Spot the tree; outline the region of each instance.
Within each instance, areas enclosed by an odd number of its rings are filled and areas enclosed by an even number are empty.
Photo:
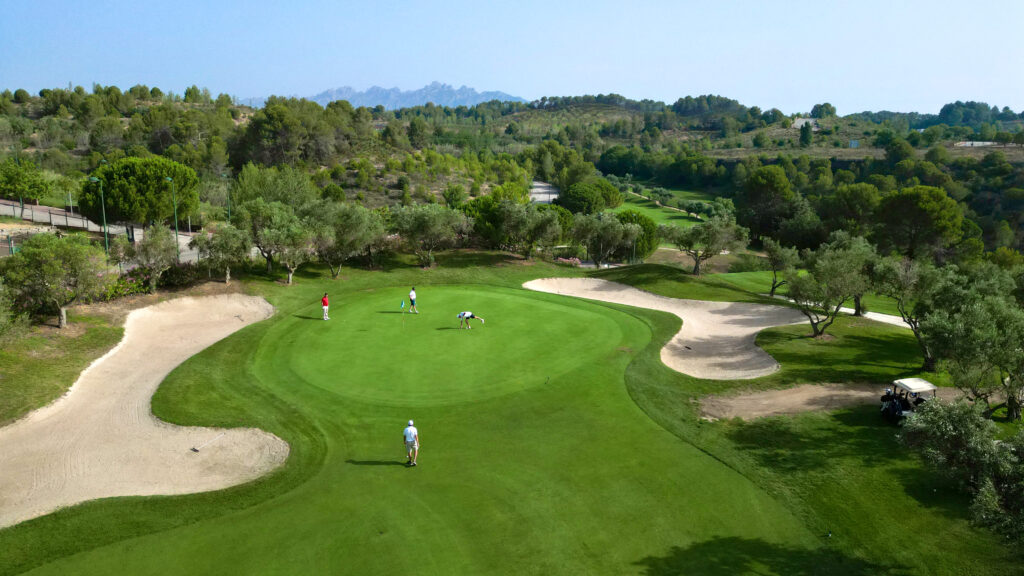
[[[922,330],[921,324],[925,315],[933,309],[937,291],[949,283],[949,275],[955,273],[949,269],[938,269],[926,262],[897,257],[891,257],[880,260],[873,270],[874,286],[877,292],[894,300],[900,315],[903,320],[911,329],[919,345],[924,361],[922,369],[930,372],[936,369],[936,359]]]
[[[447,207],[453,209],[458,209],[466,202],[467,196],[466,192],[463,186],[454,182],[447,185],[442,195]]]
[[[817,104],[812,107],[811,113],[811,117],[819,119],[836,116],[837,112],[835,107],[831,104],[826,102],[827,103]]]
[[[265,259],[267,264],[267,274],[273,273],[273,257],[284,250],[293,237],[295,229],[301,229],[301,224],[291,207],[277,201],[268,202],[261,198],[257,198],[243,205],[235,212],[233,224],[240,229],[245,230],[251,239],[253,244]]]
[[[610,182],[603,178],[592,178],[586,182],[598,190],[602,197],[606,208],[615,208],[621,205],[623,201],[623,196],[620,190]]]
[[[799,260],[799,256],[795,248],[784,247],[776,241],[772,239],[764,239],[762,244],[766,254],[766,258],[772,272],[772,284],[770,290],[769,296],[774,297],[778,288],[787,283],[783,277],[787,274],[792,274]]]
[[[931,254],[935,250],[953,245],[961,237],[963,216],[960,207],[943,189],[927,186],[914,186],[896,191],[883,197],[876,211],[874,237],[883,253],[894,250],[911,259]]]
[[[231,267],[237,263],[244,261],[249,257],[251,242],[246,232],[228,223],[218,223],[210,227],[210,232],[196,235],[190,243],[190,246],[198,250],[200,259],[206,262],[207,266],[212,269],[225,270],[225,283],[229,285],[231,278]]]
[[[945,475],[957,481],[963,486],[979,487],[985,477],[989,477],[998,465],[997,447],[995,443],[996,429],[995,424],[982,416],[979,408],[965,402],[948,403],[940,401],[929,401],[918,408],[912,417],[907,419],[899,435],[903,443],[918,450],[927,462]]]
[[[838,315],[841,307],[855,295],[864,293],[870,284],[861,267],[861,256],[855,251],[835,246],[823,245],[818,251],[809,255],[808,270],[804,275],[794,270],[786,275],[786,281],[789,286],[788,295],[798,308],[808,319],[812,328],[812,336],[816,338],[822,337]]]
[[[776,165],[759,167],[750,174],[737,200],[737,218],[740,223],[749,228],[753,237],[759,239],[764,236],[777,236],[781,223],[792,214],[795,195],[783,168]]]
[[[454,244],[459,235],[464,232],[468,224],[465,216],[460,212],[435,204],[400,207],[392,213],[392,227],[410,246],[417,256],[421,265],[426,268],[434,264],[433,252],[444,247]]]
[[[34,163],[28,160],[17,160],[13,158],[7,158],[0,166],[0,197],[24,200],[37,200],[46,196],[50,189],[50,184],[36,167]]]
[[[970,510],[972,521],[1016,541],[1024,538],[1024,443],[1024,432],[1000,442],[997,427],[981,413],[980,409],[965,402],[947,403],[939,401],[930,401],[918,409],[905,423],[900,435],[904,443],[919,450],[925,461],[940,473],[956,481],[972,495]]]
[[[765,131],[764,130],[760,130],[755,133],[752,140],[752,143],[755,148],[762,148],[766,147],[771,143]],[[741,163],[738,167],[743,165]]]
[[[856,236],[862,236],[870,233],[873,217],[881,199],[878,189],[874,185],[866,183],[843,184],[836,188],[834,194],[825,200],[825,209],[831,228],[844,230]]]
[[[862,237],[852,236],[844,231],[835,231],[829,238],[828,247],[837,250],[843,250],[847,264],[855,268],[866,280],[864,290],[853,294],[855,316],[862,316],[865,311],[862,301],[864,292],[870,287],[871,272],[878,258],[874,246]]]
[[[385,236],[384,222],[379,213],[358,205],[342,204],[335,207],[326,214],[320,223],[314,227],[312,238],[313,250],[317,257],[329,267],[333,279],[337,279],[343,262],[353,257],[365,254]]]
[[[105,273],[105,257],[102,249],[93,245],[85,235],[71,234],[62,238],[52,234],[37,234],[24,241],[19,252],[7,262],[4,270],[6,279],[17,295],[17,299],[25,308],[38,312],[57,312],[59,329],[67,327],[67,307],[79,301],[89,299],[101,294],[107,280]]]
[[[799,129],[800,134],[799,137],[799,143],[801,147],[809,147],[813,142],[813,128],[811,122],[804,122]]]
[[[689,228],[685,229],[670,225],[662,225],[659,230],[662,237],[677,246],[679,250],[690,256],[694,261],[693,274],[697,276],[701,274],[702,264],[725,251],[733,251],[745,246],[748,239],[748,231],[737,224],[731,215],[711,217],[707,220]]]
[[[160,275],[172,266],[177,260],[178,250],[173,232],[169,227],[157,225],[147,228],[141,240],[137,242],[133,249],[129,254],[130,261],[147,270],[150,274],[149,283],[149,289],[151,293],[155,293]]]
[[[606,201],[600,189],[590,182],[579,182],[574,184],[566,190],[564,189],[555,201],[556,204],[565,208],[574,214],[594,214],[602,212],[607,206]]]
[[[426,147],[430,140],[432,132],[425,120],[420,116],[415,116],[410,122],[407,131],[409,141],[414,148],[421,149]]]
[[[230,191],[231,199],[234,205],[239,206],[261,197],[265,202],[280,202],[289,206],[299,215],[315,210],[314,206],[321,195],[305,172],[288,166],[278,167],[267,167],[257,166],[250,163],[243,167]]]
[[[579,215],[574,219],[573,237],[576,242],[586,247],[588,255],[598,269],[614,253],[622,247],[626,231],[623,225],[613,214],[604,213],[593,215]]]
[[[301,221],[297,221],[293,224],[284,228],[279,231],[279,250],[278,255],[280,263],[287,271],[287,284],[292,285],[294,274],[301,265],[307,262],[311,258],[313,250],[310,231]]]
[[[637,211],[631,209],[622,211],[616,215],[621,223],[637,225],[639,229],[639,233],[630,247],[630,254],[626,255],[629,261],[642,261],[649,257],[658,247],[660,239],[658,226],[652,219]]]
[[[182,218],[195,212],[199,207],[198,179],[194,171],[188,167],[163,157],[154,156],[145,158],[127,157],[99,167],[92,175],[101,182],[86,181],[83,185],[79,197],[79,206],[82,214],[94,221],[100,221],[105,207],[106,220],[116,222],[164,222],[174,216],[176,199],[178,217]],[[101,205],[100,187],[101,183],[103,192]]]

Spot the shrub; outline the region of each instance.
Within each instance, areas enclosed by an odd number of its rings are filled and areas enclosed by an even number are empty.
[[[158,286],[168,288],[175,288],[191,286],[197,283],[201,279],[199,267],[193,263],[181,263],[170,267],[161,274],[158,282]]]

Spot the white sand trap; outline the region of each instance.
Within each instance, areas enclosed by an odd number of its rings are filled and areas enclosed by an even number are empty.
[[[778,369],[778,363],[755,344],[756,334],[763,329],[806,321],[804,316],[796,310],[787,307],[744,303],[714,302],[670,298],[656,295],[618,283],[588,278],[554,278],[534,280],[523,284],[527,289],[658,310],[675,314],[683,320],[682,328],[661,351],[661,360],[672,369],[697,378],[718,379],[750,379],[770,374]]]
[[[238,295],[175,299],[129,313],[123,339],[114,349],[87,368],[65,397],[0,430],[0,527],[8,526],[71,505],[98,498],[134,495],[170,495],[216,490],[250,481],[282,464],[290,451],[287,443],[275,436],[257,429],[221,429],[175,426],[156,419],[150,411],[150,399],[168,373],[188,358],[243,327],[273,315],[273,307],[261,298]],[[213,440],[197,453],[190,449]]]

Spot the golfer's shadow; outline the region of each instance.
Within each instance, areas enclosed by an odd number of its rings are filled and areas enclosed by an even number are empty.
[[[398,311],[388,310],[386,311],[377,311],[378,314],[401,314],[406,313],[402,311]]]
[[[374,460],[354,460],[350,459],[345,462],[352,465],[367,466],[406,466],[405,462],[390,460],[386,461]]]
[[[451,326],[448,326],[444,327],[439,327],[434,330],[458,330],[462,329],[457,327]]]
[[[310,316],[298,314],[291,315],[295,318],[301,319],[312,320],[318,320],[323,321],[323,320],[322,316]]]

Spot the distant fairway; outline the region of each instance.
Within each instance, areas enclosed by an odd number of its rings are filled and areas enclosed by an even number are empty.
[[[652,200],[631,194],[626,194],[622,204],[610,211],[617,213],[627,210],[635,210],[649,217],[658,224],[673,224],[684,228],[692,226],[700,222],[700,220],[691,216],[684,212],[671,208],[657,205]]]

